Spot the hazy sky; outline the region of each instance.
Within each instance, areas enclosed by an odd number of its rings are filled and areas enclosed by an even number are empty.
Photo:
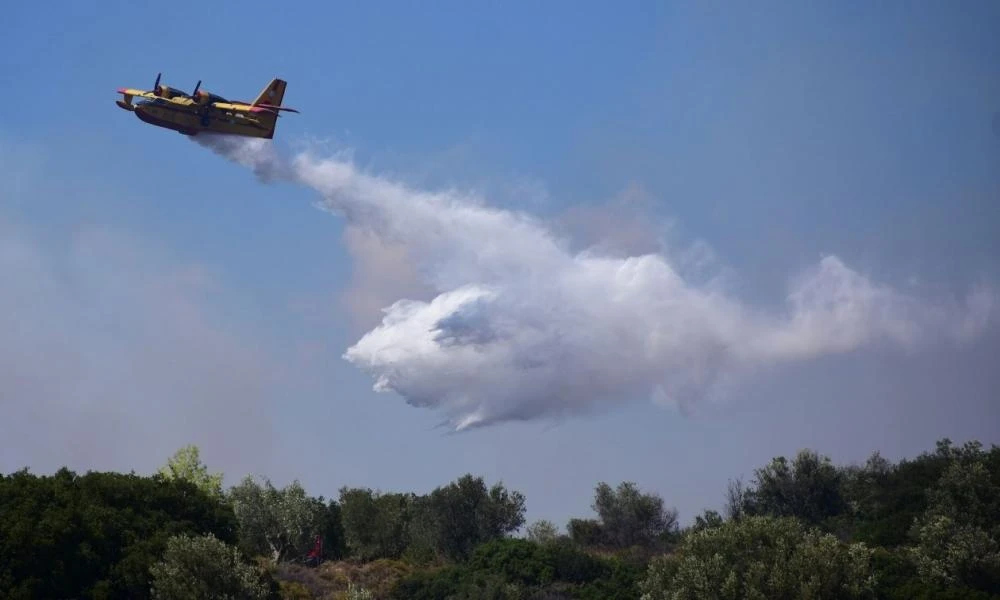
[[[588,516],[596,482],[635,481],[679,509],[683,522],[722,503],[727,480],[808,446],[845,464],[877,450],[894,460],[930,449],[938,438],[1000,442],[1000,302],[1000,7],[995,3],[753,3],[546,3],[539,7],[471,3],[330,5],[326,3],[145,5],[107,2],[97,6],[15,3],[0,22],[0,68],[10,89],[0,123],[0,468],[155,470],[179,445],[197,443],[206,462],[232,482],[249,472],[302,482],[312,494],[334,496],[341,485],[424,492],[470,471],[526,493],[529,520]],[[160,70],[167,85],[250,100],[274,75],[289,81],[285,103],[303,112],[281,118],[273,150],[255,147],[253,160],[274,159],[288,174],[267,185],[218,146],[146,125],[114,105],[116,87],[149,88]]]

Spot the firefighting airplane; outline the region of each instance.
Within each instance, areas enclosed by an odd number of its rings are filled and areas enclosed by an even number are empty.
[[[200,89],[200,80],[190,95],[160,83],[160,74],[158,74],[152,91],[122,88],[117,90],[125,99],[116,101],[117,105],[123,109],[134,112],[140,120],[153,125],[177,131],[185,135],[193,136],[201,132],[209,132],[272,139],[280,111],[300,112],[295,109],[281,106],[287,82],[280,79],[272,79],[253,102],[231,101],[212,93]],[[144,98],[133,105],[131,100],[135,97]]]

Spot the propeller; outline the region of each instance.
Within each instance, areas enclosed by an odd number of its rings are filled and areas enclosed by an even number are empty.
[[[155,81],[153,89],[153,93],[156,95],[160,95],[160,90],[159,85],[162,73],[158,73],[158,74]]]
[[[198,94],[198,90],[199,90],[201,84],[201,80],[199,80],[196,85],[191,95],[192,98],[196,98]]]

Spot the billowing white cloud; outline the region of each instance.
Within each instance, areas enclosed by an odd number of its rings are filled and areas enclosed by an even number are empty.
[[[875,283],[831,254],[791,282],[784,310],[770,311],[750,306],[728,292],[722,280],[689,273],[692,257],[707,256],[704,252],[674,256],[665,251],[627,254],[598,247],[576,252],[545,223],[527,214],[490,207],[476,196],[453,190],[427,192],[360,171],[347,159],[303,153],[286,162],[267,141],[198,136],[200,143],[249,167],[264,181],[282,179],[309,186],[322,196],[321,207],[345,217],[350,226],[404,251],[422,281],[434,291],[429,299],[400,298],[385,308],[383,321],[347,350],[344,358],[373,375],[376,390],[395,391],[413,405],[440,409],[457,430],[507,421],[577,414],[611,403],[627,402],[640,395],[685,407],[704,397],[719,383],[761,367],[772,367],[882,344],[913,351],[925,344],[965,341],[983,332],[992,322],[996,294],[989,288],[976,289],[964,301],[933,302]]]

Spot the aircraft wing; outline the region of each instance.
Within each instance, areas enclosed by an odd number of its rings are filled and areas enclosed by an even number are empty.
[[[143,90],[126,88],[119,88],[117,91],[122,94],[128,96],[148,98],[153,99],[158,97],[151,92]]]
[[[215,102],[211,105],[218,110],[255,114],[269,114],[278,115],[280,110],[285,110],[295,112],[299,111],[289,108],[270,105],[254,105],[238,103],[219,102]]]
[[[298,113],[299,111],[296,109],[288,107],[274,105],[268,104],[256,104],[255,106],[273,110],[276,111],[286,111]]]
[[[225,111],[257,114],[266,113],[275,114],[275,111],[249,105],[224,102],[213,102],[212,107],[219,110]]]

